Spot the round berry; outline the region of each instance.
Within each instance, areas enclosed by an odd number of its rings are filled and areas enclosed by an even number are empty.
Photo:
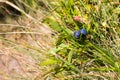
[[[87,32],[85,28],[84,28],[80,30],[80,33],[84,35],[87,35]]]
[[[76,38],[80,38],[81,31],[79,30],[80,31],[75,31],[74,34],[75,39]]]

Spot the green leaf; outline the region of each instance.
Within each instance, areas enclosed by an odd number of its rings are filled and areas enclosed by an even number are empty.
[[[59,48],[54,48],[50,50],[50,53],[54,54],[61,50],[69,47],[69,46],[65,44],[61,44],[57,47]]]
[[[71,50],[68,55],[68,62],[71,63],[72,61],[72,57],[74,52],[75,51]]]
[[[50,26],[53,30],[60,32],[62,29],[61,27],[56,20],[57,19],[52,18],[54,17],[48,17],[50,18],[46,19],[45,23]]]
[[[52,65],[58,63],[58,60],[52,59],[48,59],[40,63],[41,67],[42,66]]]

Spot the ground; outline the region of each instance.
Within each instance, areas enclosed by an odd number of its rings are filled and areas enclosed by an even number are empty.
[[[29,19],[25,17],[19,18],[15,20],[10,18],[5,21],[6,22],[1,21],[0,28],[1,26],[0,32],[1,30],[0,41],[0,80],[36,80],[42,80],[40,79],[44,73],[42,70],[44,68],[39,65],[42,59],[43,61],[45,57],[45,55],[47,52],[51,47],[53,42],[52,43],[51,29],[50,29],[44,25],[39,24],[35,23],[31,20],[27,20]],[[31,32],[29,31],[34,32],[30,34],[25,31]],[[39,75],[39,79],[38,77]]]

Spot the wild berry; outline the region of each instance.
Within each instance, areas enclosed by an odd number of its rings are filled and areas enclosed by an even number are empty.
[[[80,30],[80,33],[86,36],[87,34],[87,32],[85,28],[84,28]]]
[[[80,29],[79,31],[75,31],[74,33],[74,37],[77,38],[79,38],[81,33]]]
[[[79,30],[74,32],[74,37],[76,38],[80,38],[80,35],[85,36],[87,35],[87,32],[85,28],[83,28]]]

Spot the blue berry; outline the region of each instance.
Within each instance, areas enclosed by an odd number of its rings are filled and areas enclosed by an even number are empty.
[[[75,31],[74,33],[74,37],[77,38],[79,38],[81,33],[80,29],[79,31]]]
[[[87,34],[86,28],[85,30],[84,28],[80,30],[80,33],[84,35],[88,35]]]
[[[87,32],[85,28],[83,28],[79,30],[74,32],[74,37],[76,38],[80,38],[80,35],[86,36],[87,34]]]

